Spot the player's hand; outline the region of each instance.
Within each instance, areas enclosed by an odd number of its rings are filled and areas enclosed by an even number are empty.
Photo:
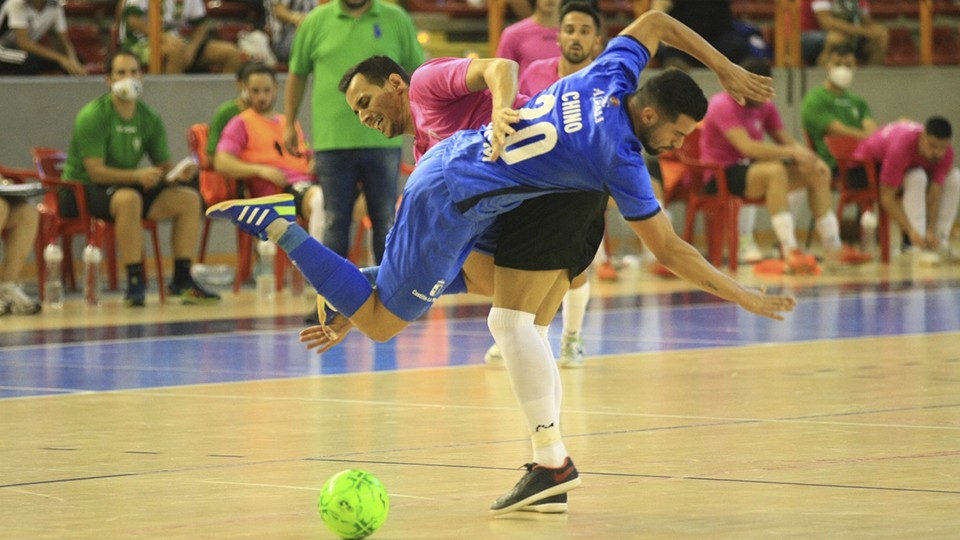
[[[498,158],[506,143],[506,138],[517,131],[511,126],[520,120],[520,112],[508,107],[502,107],[494,110],[492,116],[491,148],[490,161],[496,161]]]
[[[137,183],[145,189],[150,189],[159,183],[163,177],[163,169],[159,167],[144,167],[137,170],[135,174]]]
[[[774,97],[774,90],[772,84],[772,78],[754,74],[735,64],[728,62],[725,67],[717,71],[717,76],[725,91],[729,94],[741,105],[745,105],[747,99],[757,102],[766,102]]]
[[[178,182],[189,182],[195,177],[198,172],[199,168],[197,164],[192,164],[182,169],[180,173],[174,180]]]
[[[286,187],[287,183],[287,178],[285,173],[279,168],[271,166],[260,166],[258,172],[258,176],[266,180],[279,187]]]
[[[310,327],[300,332],[299,341],[306,344],[307,349],[315,349],[316,354],[320,354],[328,350],[342,341],[352,328],[352,324],[348,318],[341,315],[334,318],[329,325],[325,324]]]
[[[87,75],[87,68],[76,59],[67,57],[60,64],[63,69],[70,75]]]
[[[796,299],[790,296],[782,295],[767,295],[765,286],[760,289],[745,289],[745,293],[739,302],[739,305],[750,312],[776,320],[783,320],[781,313],[793,311],[796,305]]]
[[[294,126],[289,124],[285,126],[284,133],[284,146],[287,152],[296,157],[300,157],[301,153],[299,149],[298,139],[298,135]]]

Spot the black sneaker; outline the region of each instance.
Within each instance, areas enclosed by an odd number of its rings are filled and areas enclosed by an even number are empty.
[[[192,281],[181,285],[171,284],[168,290],[170,296],[180,299],[183,304],[196,305],[214,304],[220,302],[221,298],[218,294],[209,291]]]
[[[139,286],[132,285],[128,286],[123,299],[124,305],[127,307],[145,307],[145,298],[146,292],[142,282]]]
[[[511,512],[530,505],[538,501],[567,492],[580,485],[581,481],[578,472],[571,459],[568,456],[561,467],[553,469],[534,463],[524,464],[527,472],[509,493],[497,499],[490,509],[495,516]]]
[[[567,493],[561,493],[561,494],[545,498],[519,509],[519,511],[555,514],[563,513],[567,513]]]

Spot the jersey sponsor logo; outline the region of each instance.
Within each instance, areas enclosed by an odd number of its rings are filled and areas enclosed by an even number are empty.
[[[609,106],[609,102],[616,98],[606,99],[606,93],[602,90],[598,88],[594,88],[592,97],[593,109],[593,117],[596,124],[602,123],[604,121],[603,110],[606,106]]]

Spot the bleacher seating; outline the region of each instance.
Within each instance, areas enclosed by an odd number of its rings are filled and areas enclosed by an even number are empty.
[[[947,64],[960,64],[960,36],[954,26],[936,26],[933,30],[933,38],[934,64],[942,65]]]
[[[905,27],[890,28],[890,40],[885,63],[886,65],[891,66],[918,65],[919,61],[919,53],[910,29]]]
[[[104,62],[106,55],[106,49],[101,28],[95,23],[77,24],[72,23],[68,28],[68,35],[80,60],[84,63],[91,74],[104,74]]]

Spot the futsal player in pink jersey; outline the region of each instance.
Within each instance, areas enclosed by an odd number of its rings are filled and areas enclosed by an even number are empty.
[[[915,250],[938,250],[949,256],[949,236],[960,204],[960,170],[954,164],[954,151],[951,144],[952,126],[945,118],[933,116],[923,125],[916,122],[897,122],[886,126],[861,142],[854,157],[873,160],[879,167],[879,194],[882,207],[907,235]]]

